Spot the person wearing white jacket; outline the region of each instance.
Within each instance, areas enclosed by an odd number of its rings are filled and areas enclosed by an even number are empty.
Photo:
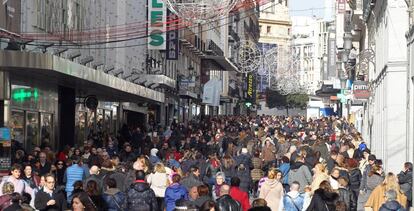
[[[167,188],[169,184],[168,175],[165,166],[161,163],[157,163],[154,167],[154,172],[148,175],[146,180],[150,187],[155,193],[159,207],[163,209],[160,210],[163,210],[165,206],[164,200],[166,188]]]

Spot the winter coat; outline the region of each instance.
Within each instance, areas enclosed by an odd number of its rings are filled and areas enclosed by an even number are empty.
[[[198,198],[194,201],[194,203],[197,207],[201,207],[206,201],[208,201],[212,200],[210,196],[206,195],[202,196]]]
[[[7,207],[11,205],[11,194],[3,194],[5,195],[1,195],[0,198],[0,210],[2,210]]]
[[[339,196],[339,201],[341,201],[345,202],[347,209],[347,210],[352,211],[356,211],[357,209],[357,199],[353,191],[352,191],[347,187],[348,188],[344,188],[340,187],[338,190]]]
[[[400,186],[401,189],[407,197],[410,202],[412,198],[412,178],[413,176],[412,171],[408,171],[406,172],[402,172],[398,174],[398,179]]]
[[[289,211],[302,211],[304,203],[305,198],[304,194],[300,194],[299,192],[288,192],[288,193],[284,195],[283,200],[284,210]]]
[[[168,175],[165,173],[161,173],[157,172],[149,175],[148,175],[147,179],[146,179],[151,188],[155,193],[156,197],[161,197],[162,199],[165,195],[165,192],[168,185],[169,180],[168,179]]]
[[[265,199],[267,202],[267,206],[268,206],[273,210],[278,211],[276,210],[280,210],[280,206],[282,206],[282,202],[284,190],[282,184],[278,181],[274,179],[267,179],[262,185],[260,189],[259,199],[260,198]]]
[[[374,174],[371,176],[368,175],[365,183],[366,184],[365,187],[366,187],[365,191],[364,191],[358,195],[358,205],[357,209],[360,210],[364,210],[364,208],[365,204],[370,196],[372,191],[380,184],[382,183],[384,179],[381,175],[377,174]],[[362,186],[362,183],[361,184]]]
[[[310,185],[312,181],[312,177],[309,168],[301,162],[295,162],[295,163],[291,165],[291,168],[288,175],[288,179],[289,185],[292,185],[293,182],[296,181],[300,184],[300,192],[303,192],[305,187],[308,185]]]
[[[358,169],[360,168],[354,168],[349,171],[349,186],[351,190],[359,190],[359,189],[361,182],[362,175],[360,170]]]
[[[252,158],[252,167],[256,169],[261,169],[263,167],[263,163],[261,159],[257,157],[253,157],[255,158]]]
[[[242,209],[240,203],[232,198],[232,197],[226,194],[222,196],[217,199],[216,204],[215,210],[224,211],[241,211]]]
[[[275,160],[276,160],[276,148],[275,146],[271,144],[269,147],[263,147],[262,153],[262,157],[265,163],[271,162]]]
[[[238,187],[231,187],[230,191],[230,195],[233,199],[237,201],[241,204],[243,211],[247,211],[250,208],[249,197],[248,193],[242,190]]]
[[[263,170],[259,169],[252,169],[250,175],[251,173],[251,179],[255,182],[260,180],[264,175],[264,174]]]
[[[35,200],[34,204],[36,209],[42,211],[55,211],[65,210],[67,209],[67,205],[64,193],[61,191],[54,191],[51,196],[42,189],[36,193]],[[55,205],[47,206],[47,202],[52,199],[56,201]]]
[[[102,178],[97,175],[91,174],[90,176],[83,181],[83,189],[86,190],[87,184],[90,181],[95,181],[97,183],[98,193],[102,193],[103,191],[104,184],[103,183]]]
[[[203,185],[203,183],[197,176],[192,173],[191,172],[188,176],[181,180],[180,184],[184,186],[184,188],[185,186],[188,192],[192,187],[197,186]]]
[[[379,210],[379,207],[386,201],[385,199],[385,195],[386,189],[385,185],[379,185],[373,190],[369,197],[367,203],[366,201],[365,207],[370,207],[374,209],[372,210]],[[407,207],[407,198],[401,191],[397,190],[396,189],[397,193],[397,199],[396,199],[402,206]]]
[[[334,211],[336,210],[336,206],[335,204],[339,196],[336,192],[328,192],[322,189],[318,189],[315,191],[309,206],[308,205],[307,211]]]
[[[133,184],[127,189],[126,196],[126,202],[127,210],[132,211],[155,211],[159,209],[155,194],[154,192],[147,183],[139,181]]]
[[[405,211],[406,209],[397,201],[395,200],[391,200],[393,201],[388,201],[383,204],[382,205],[379,209],[379,211]]]
[[[246,153],[243,153],[239,155],[240,156],[235,157],[235,165],[238,166],[241,164],[243,164],[246,169],[251,169],[252,167],[252,160],[250,155]]]
[[[173,211],[175,208],[175,204],[179,199],[183,199],[188,200],[189,198],[187,189],[183,186],[179,184],[175,183],[166,188],[165,197],[166,211]]]
[[[329,181],[330,176],[325,173],[319,172],[315,174],[314,174],[312,183],[311,184],[311,188],[312,192],[317,191],[315,190],[319,189],[319,187],[320,183],[325,180]]]
[[[109,211],[119,211],[125,209],[126,203],[126,194],[118,189],[116,188],[111,188],[104,192],[104,193],[102,196],[106,206],[106,210]]]
[[[248,193],[249,192],[251,187],[252,181],[250,174],[250,173],[247,169],[245,170],[238,170],[236,173],[236,177],[238,177],[239,178],[241,182],[240,183],[240,189],[243,191]]]
[[[290,163],[282,163],[279,167],[279,169],[282,173],[283,177],[282,178],[282,184],[288,184],[288,178],[290,177],[288,177],[290,169]]]

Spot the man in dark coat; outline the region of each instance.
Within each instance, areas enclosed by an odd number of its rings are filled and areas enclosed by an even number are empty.
[[[144,171],[140,170],[136,172],[136,179],[135,183],[130,186],[127,190],[126,194],[127,210],[142,211],[155,211],[159,210],[155,194],[153,190],[150,187],[145,181],[145,175]]]
[[[404,170],[399,173],[398,175],[398,179],[400,186],[401,189],[407,197],[409,203],[408,206],[410,207],[412,203],[412,185],[413,173],[412,175],[413,164],[410,162],[406,162],[404,165]]]
[[[221,195],[218,199],[217,198],[215,210],[226,211],[241,211],[242,209],[241,204],[237,201],[232,198],[229,194],[230,194],[230,186],[228,185],[223,185],[220,189],[220,195]]]
[[[181,185],[182,185],[189,191],[192,187],[197,186],[203,185],[203,183],[199,178],[200,174],[200,170],[198,167],[194,166],[193,165],[190,169],[190,174],[181,181]]]
[[[38,191],[35,197],[35,207],[37,210],[44,211],[54,211],[67,210],[67,205],[65,197],[62,191],[55,190],[55,179],[53,175],[49,174],[48,173],[45,177],[46,184],[42,189]]]

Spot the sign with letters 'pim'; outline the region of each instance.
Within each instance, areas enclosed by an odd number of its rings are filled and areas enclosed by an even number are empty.
[[[167,26],[166,28],[167,20],[166,22],[167,11],[165,3],[161,0],[148,0],[148,49],[151,50],[166,50],[166,32]]]

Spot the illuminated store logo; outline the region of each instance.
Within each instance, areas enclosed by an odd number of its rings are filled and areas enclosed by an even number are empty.
[[[20,89],[14,89],[12,92],[12,98],[14,101],[18,101],[22,102],[28,100],[35,99],[33,100],[38,100],[39,94],[39,92],[37,88],[30,89],[22,88]]]

